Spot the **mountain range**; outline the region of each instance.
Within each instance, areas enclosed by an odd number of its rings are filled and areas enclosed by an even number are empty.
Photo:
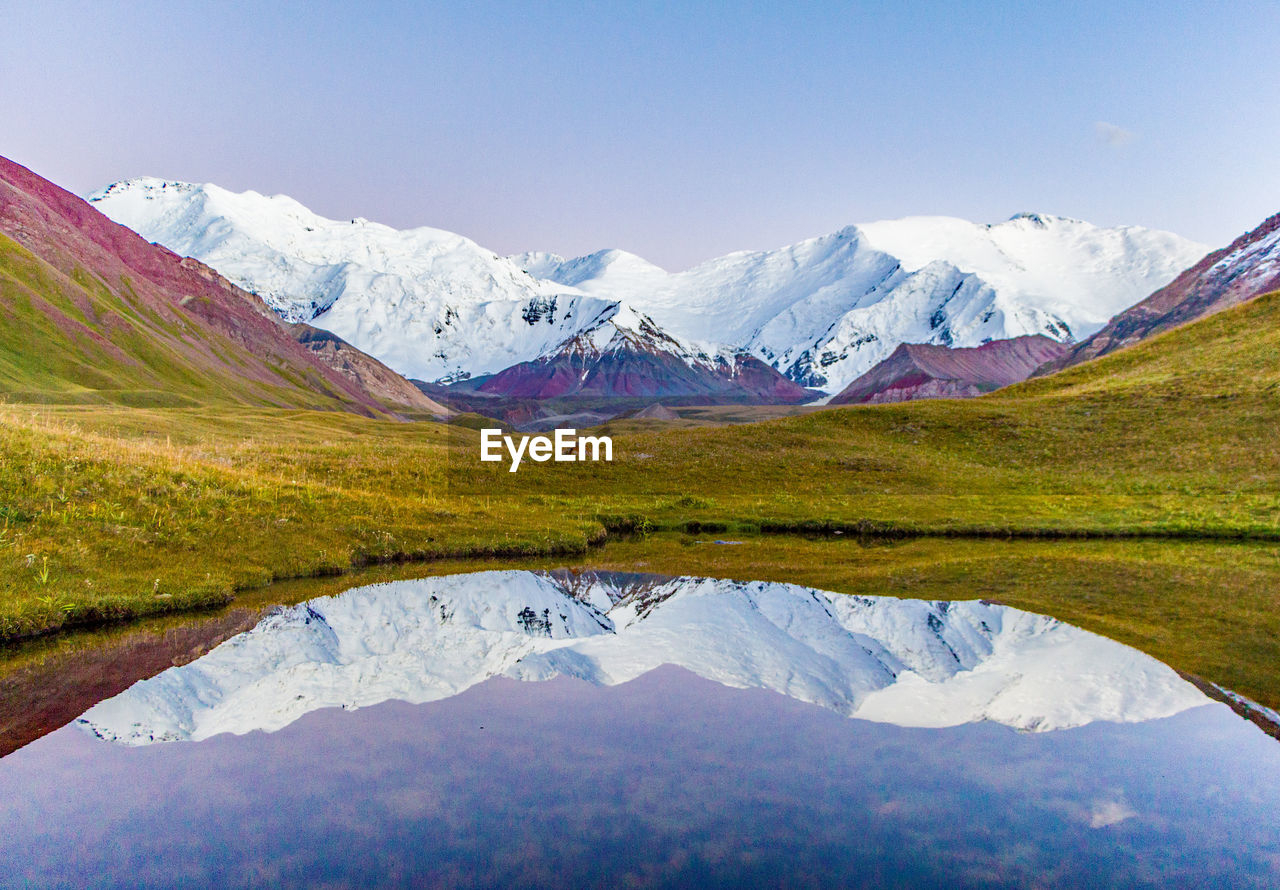
[[[918,218],[859,226],[775,251],[736,253],[674,275],[617,249],[571,260],[544,253],[502,258],[459,236],[429,228],[401,232],[363,220],[327,221],[289,199],[158,180],[130,180],[104,189],[88,204],[18,165],[0,158],[0,220],[10,338],[18,336],[1,371],[9,390],[169,405],[202,396],[261,404],[334,405],[363,413],[446,414],[438,398],[540,428],[567,418],[583,426],[657,403],[807,403],[854,369],[861,372],[828,400],[834,404],[971,396],[1084,361],[1280,287],[1280,214],[1174,276],[1178,265],[1202,248],[1175,236],[1137,228],[1101,229],[1078,221],[1027,213],[989,227],[946,218]],[[193,256],[184,257],[103,217],[105,209],[180,252],[209,258],[250,289],[234,284]],[[403,368],[442,373],[434,384],[404,379]],[[1166,278],[1171,280],[1132,306],[1132,295]],[[809,337],[823,319],[837,317],[818,338]],[[1103,324],[1098,321],[1117,303],[1122,308]]]
[[[1024,213],[992,226],[943,217],[921,217],[856,226],[774,250],[736,253],[672,274],[632,254],[613,249],[570,260],[544,252],[502,257],[461,236],[429,227],[400,231],[362,219],[326,220],[290,198],[146,178],[118,182],[89,197],[107,215],[176,252],[198,258],[262,299],[283,317],[329,330],[407,376],[431,383],[458,383],[493,394],[696,395],[712,400],[802,401],[823,392],[835,394],[907,342],[966,348],[1015,337],[1041,335],[1067,344],[1088,336],[1204,255],[1207,247],[1172,234],[1133,227],[1103,228],[1061,217]]]

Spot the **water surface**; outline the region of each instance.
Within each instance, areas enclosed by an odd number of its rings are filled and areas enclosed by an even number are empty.
[[[827,611],[829,600],[804,588],[623,579],[545,582],[518,572],[374,588],[299,606],[205,656],[90,710],[82,724],[65,727],[0,760],[0,883],[6,886],[334,885],[582,886],[1275,886],[1280,883],[1280,745],[1146,656],[1046,619],[980,604],[865,602]],[[871,720],[848,716],[887,694],[896,706]],[[973,697],[979,680],[996,703]]]

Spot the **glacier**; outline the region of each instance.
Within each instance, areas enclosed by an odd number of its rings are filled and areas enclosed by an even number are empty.
[[[944,727],[985,720],[1037,733],[1100,721],[1135,722],[1166,717],[1210,701],[1171,669],[1137,650],[1044,616],[982,601],[945,602],[844,595],[783,583],[507,570],[482,572],[371,585],[281,609],[187,665],[168,669],[91,708],[75,722],[83,730],[125,746],[202,739],[220,734],[278,730],[317,708],[360,708],[392,699],[420,703],[449,698],[495,675],[533,682],[566,675],[604,686],[624,683],[663,665],[676,665],[728,687],[768,689],[851,717],[913,727]]]
[[[433,382],[450,382],[488,374],[559,352],[576,342],[636,339],[639,318],[651,323],[685,360],[746,352],[803,386],[836,393],[905,342],[968,346],[1035,333],[1071,343],[1098,331],[1109,318],[1163,286],[1206,253],[1208,247],[1173,234],[1131,226],[1105,228],[1063,217],[1024,213],[996,225],[945,217],[918,217],[864,224],[773,250],[736,252],[675,274],[616,248],[570,259],[540,251],[504,258],[459,235],[434,228],[395,229],[363,219],[327,220],[287,196],[231,192],[215,186],[142,178],[117,182],[88,197],[101,212],[178,253],[195,257],[264,300],[283,317],[328,329],[407,376]]]

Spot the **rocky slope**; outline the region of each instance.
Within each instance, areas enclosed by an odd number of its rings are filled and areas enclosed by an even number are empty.
[[[301,323],[291,325],[291,332],[295,340],[308,349],[313,357],[344,376],[357,382],[361,387],[381,400],[439,418],[447,417],[450,413],[446,407],[424,394],[421,389],[380,362],[330,332]]]
[[[1139,721],[1168,716],[1209,701],[1171,669],[1132,649],[1042,616],[979,601],[949,603],[840,595],[787,584],[682,578],[667,581],[639,576],[549,575],[503,570],[375,585],[287,608],[189,664],[168,670],[87,711],[77,725],[103,738],[130,745],[206,738],[220,733],[278,729],[321,707],[356,708],[391,699],[424,702],[450,697],[493,675],[532,681],[567,675],[605,686],[625,682],[663,664],[674,664],[727,686],[765,688],[854,717],[911,726],[948,726],[987,719],[1023,730],[1048,731],[1104,720]]]
[[[13,162],[0,157],[0,338],[6,348],[0,363],[0,384],[11,393],[59,393],[58,398],[184,404],[205,399],[280,406],[340,407],[368,414],[387,412],[386,392],[374,392],[358,376],[338,372],[297,341],[292,327],[256,299],[193,258],[184,259],[116,223],[79,198]],[[400,395],[419,411],[440,407],[402,391]]]
[[[831,405],[898,402],[924,398],[966,398],[980,395],[1025,379],[1038,367],[1066,353],[1070,347],[1043,335],[1033,335],[1006,340],[993,341],[977,347],[961,348],[922,344],[902,344],[890,356],[853,382],[829,401]]]
[[[485,380],[479,391],[512,397],[541,399],[572,396],[615,398],[652,397],[696,397],[705,402],[725,401],[795,403],[810,400],[814,395],[748,353],[729,350],[708,352],[683,343],[662,331],[652,320],[621,307],[602,325],[571,338],[551,353],[512,366]]]
[[[1064,343],[1085,336],[1202,256],[1206,248],[1170,234],[1131,227],[1106,229],[1059,217],[1023,214],[1001,224],[983,225],[937,216],[860,225],[775,250],[734,253],[673,275],[624,251],[609,250],[571,260],[539,252],[503,259],[462,237],[430,228],[398,231],[363,220],[327,221],[286,197],[231,193],[214,186],[141,179],[114,184],[91,197],[105,213],[178,252],[198,257],[259,295],[286,317],[322,326],[409,376],[433,383],[499,373],[510,366],[556,356],[587,336],[597,339],[619,306],[649,319],[662,336],[681,342],[694,355],[749,353],[801,386],[837,392],[907,341],[967,347],[994,340],[1041,333]]]
[[[1269,218],[1254,230],[1241,236],[1226,248],[1210,253],[1167,285],[1132,307],[1112,318],[1105,327],[1038,372],[1044,374],[1097,357],[1271,291],[1280,290],[1280,213]]]

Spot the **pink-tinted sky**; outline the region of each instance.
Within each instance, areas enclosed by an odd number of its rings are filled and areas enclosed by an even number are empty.
[[[53,1],[6,9],[0,19],[0,152],[81,194],[130,175],[154,175],[293,196],[322,214],[457,230],[502,253],[541,248],[571,255],[618,246],[675,269],[736,249],[773,247],[871,219],[937,213],[995,222],[1023,209],[1169,229],[1214,244],[1224,243],[1280,208],[1279,4],[1269,3],[811,3],[807,4],[315,3],[69,3]]]

